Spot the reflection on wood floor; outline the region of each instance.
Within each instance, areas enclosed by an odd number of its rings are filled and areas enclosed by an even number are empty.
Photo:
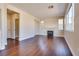
[[[0,54],[2,56],[72,56],[71,52],[70,51],[64,38],[59,37],[49,38],[45,37],[47,36],[35,36],[35,37],[28,39],[24,40],[20,42],[16,40],[17,41],[10,39],[8,39],[8,45],[7,45],[5,50],[1,51]]]

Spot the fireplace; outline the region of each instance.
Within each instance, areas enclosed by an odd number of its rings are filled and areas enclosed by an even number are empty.
[[[47,31],[47,37],[53,37],[53,31]]]

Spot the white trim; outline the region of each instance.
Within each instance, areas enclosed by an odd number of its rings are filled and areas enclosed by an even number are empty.
[[[64,37],[64,35],[53,35],[56,37]]]
[[[20,37],[19,40],[20,41],[26,40],[30,38],[35,37],[35,35],[30,37],[25,38],[27,37],[24,38]]]
[[[4,50],[5,48],[5,46],[1,47],[0,46],[0,50]]]
[[[76,55],[71,47],[69,43],[66,39],[65,37],[65,39],[67,44],[73,56],[77,56]]]

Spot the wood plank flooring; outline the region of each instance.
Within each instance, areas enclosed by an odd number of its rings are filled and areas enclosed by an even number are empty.
[[[68,46],[64,38],[58,37],[48,38],[45,36],[35,36],[35,37],[21,41],[21,42],[10,39],[8,39],[7,43],[8,41],[8,45],[7,45],[5,50],[1,51],[0,52],[0,56],[72,56],[72,55],[69,48],[68,47]]]

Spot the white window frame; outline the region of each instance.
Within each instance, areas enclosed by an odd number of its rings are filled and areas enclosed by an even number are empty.
[[[58,19],[58,28],[59,30],[63,30],[64,29],[63,26],[64,25],[63,22],[64,21],[62,17],[61,19]]]
[[[68,12],[66,16],[66,31],[73,32],[74,32],[74,5],[73,3],[70,7]],[[70,14],[70,10],[71,12],[71,17]],[[71,19],[71,21],[68,20]],[[72,10],[71,11],[71,9],[72,9]]]

